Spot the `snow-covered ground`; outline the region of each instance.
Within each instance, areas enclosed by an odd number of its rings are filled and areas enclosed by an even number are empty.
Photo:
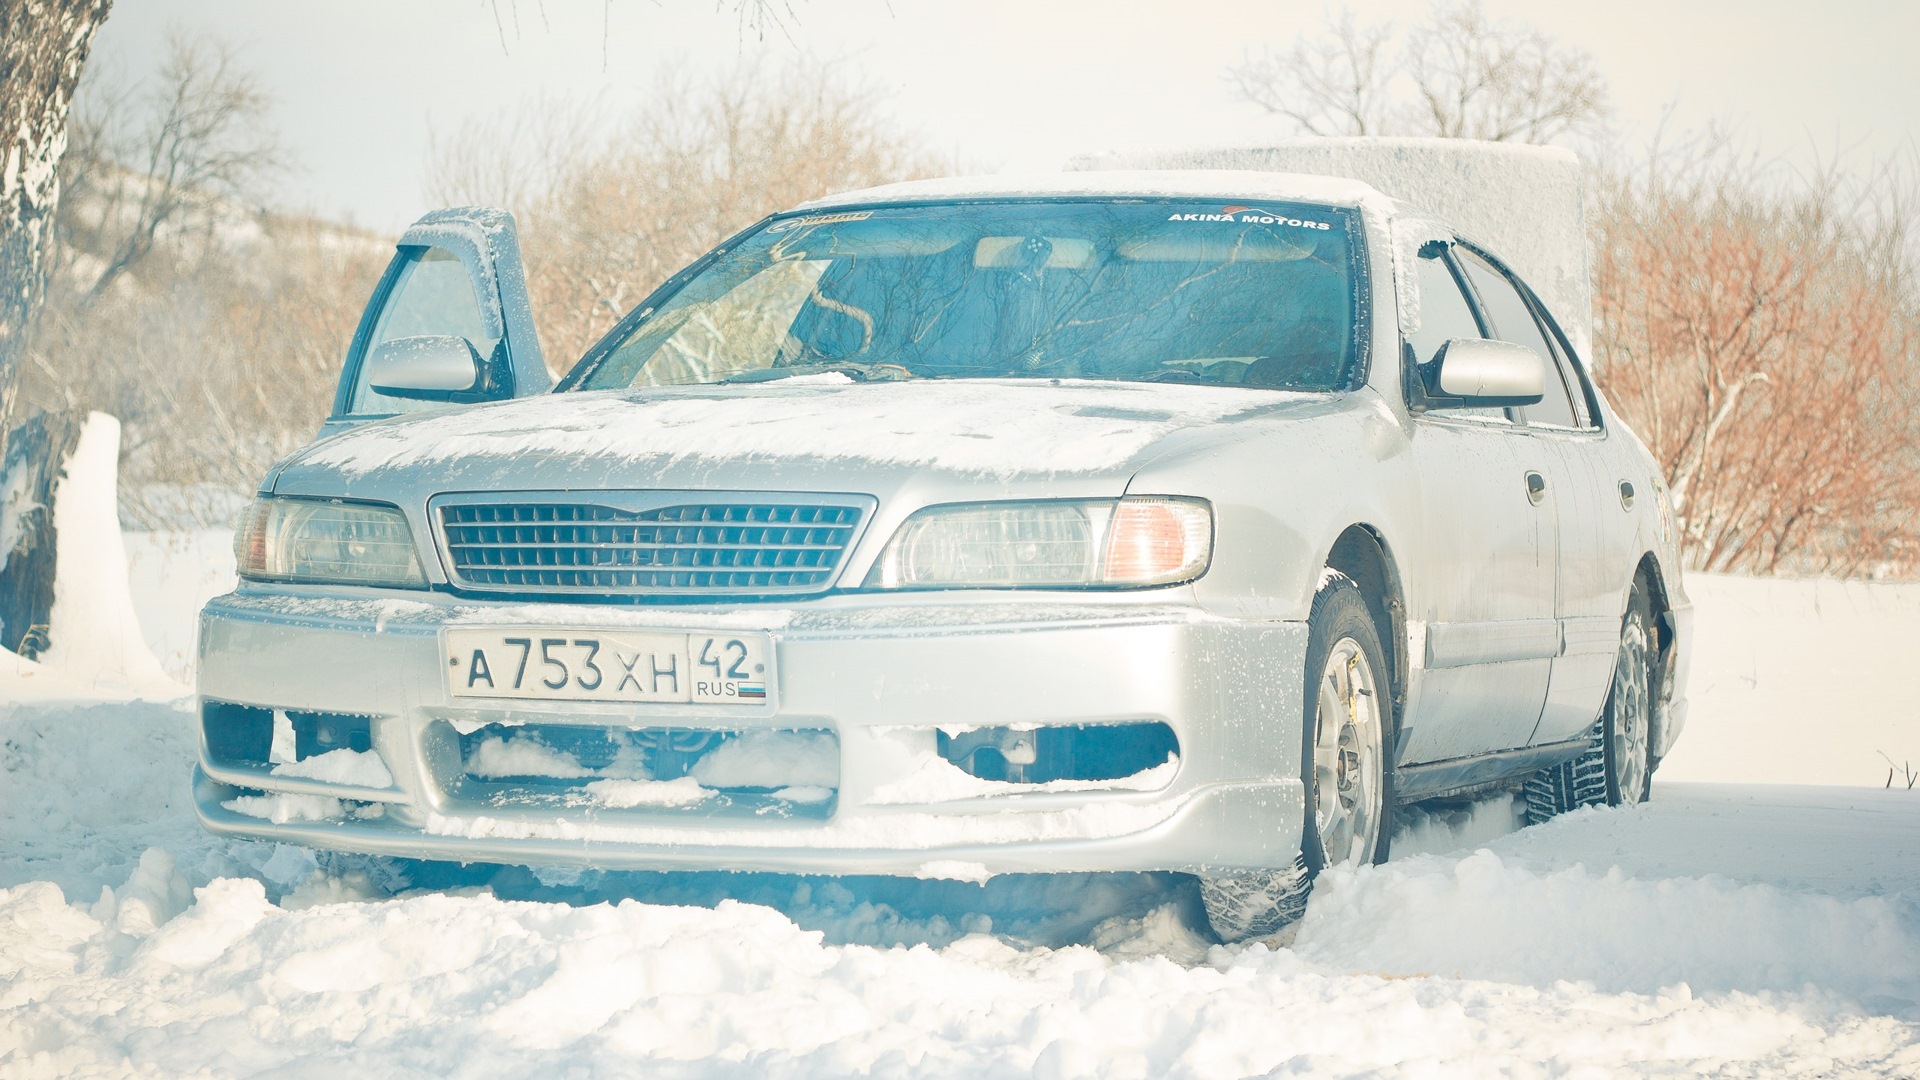
[[[1290,948],[1212,946],[1199,931],[1195,888],[1177,875],[999,878],[987,884],[731,875],[582,874],[417,865],[213,839],[193,822],[185,782],[196,736],[185,704],[120,700],[74,672],[0,666],[0,1076],[462,1076],[551,1075],[739,1076],[1756,1075],[1920,1075],[1920,790],[1883,790],[1887,755],[1920,759],[1920,739],[1905,712],[1920,696],[1920,665],[1900,662],[1920,633],[1920,587],[1694,578],[1701,637],[1690,729],[1642,808],[1583,812],[1521,831],[1507,799],[1404,821],[1389,865],[1325,878]],[[127,537],[134,606],[155,656],[173,679],[190,678],[192,610],[232,573],[222,533]]]

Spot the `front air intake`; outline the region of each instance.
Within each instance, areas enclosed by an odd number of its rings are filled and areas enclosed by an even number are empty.
[[[607,493],[581,496],[443,496],[433,502],[448,578],[457,589],[479,593],[659,597],[807,595],[830,589],[874,501],[860,496],[736,496],[727,498],[683,493]]]

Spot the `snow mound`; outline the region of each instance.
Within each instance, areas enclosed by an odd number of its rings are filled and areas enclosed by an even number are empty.
[[[1634,879],[1618,868],[1596,873],[1578,866],[1543,873],[1507,862],[1488,849],[1460,859],[1421,858],[1360,871],[1336,870],[1321,876],[1293,948],[1302,959],[1386,975],[1461,978],[1550,988],[1562,982],[1583,982],[1601,991],[1652,993],[1683,985],[1694,991],[1793,991],[1812,985],[1883,1006],[1907,1008],[1920,1003],[1920,913],[1909,900],[1872,897],[1849,900],[1713,879]]]
[[[44,668],[106,688],[127,688],[144,697],[175,698],[188,692],[167,675],[143,638],[126,574],[128,562],[118,518],[117,478],[120,426],[116,417],[92,412],[53,492],[53,521],[56,532],[56,574],[49,647],[38,659]]]

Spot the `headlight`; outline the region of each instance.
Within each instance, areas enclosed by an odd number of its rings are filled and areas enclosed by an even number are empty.
[[[392,506],[314,499],[263,497],[253,503],[235,541],[237,569],[243,578],[295,582],[424,587],[426,583],[404,513]]]
[[[1011,588],[1132,587],[1179,583],[1199,577],[1207,568],[1212,546],[1212,511],[1204,500],[1170,497],[1131,497],[1118,500],[977,503],[930,507],[913,515],[896,531],[867,580],[867,587],[891,589],[974,587]]]

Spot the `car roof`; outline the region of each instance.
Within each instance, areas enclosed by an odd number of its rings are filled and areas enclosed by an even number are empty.
[[[1014,198],[1135,197],[1206,198],[1285,201],[1372,208],[1387,217],[1395,212],[1394,202],[1368,184],[1355,180],[1314,175],[1246,170],[1182,169],[1174,170],[1104,170],[1025,174],[996,174],[907,181],[843,192],[802,204],[794,209],[808,211],[858,205]]]

